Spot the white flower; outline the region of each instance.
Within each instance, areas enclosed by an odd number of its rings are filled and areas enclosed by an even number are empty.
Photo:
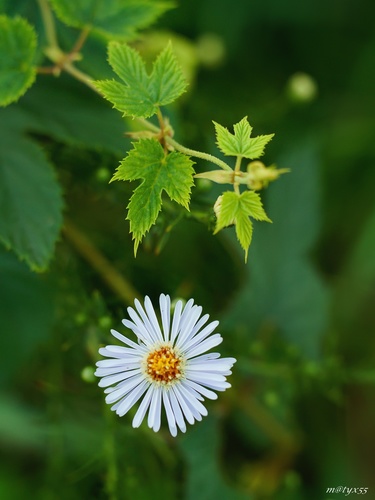
[[[139,428],[148,410],[148,426],[156,432],[161,428],[161,408],[164,407],[170,431],[173,436],[177,436],[177,427],[183,432],[187,430],[185,420],[192,424],[208,414],[203,402],[204,398],[217,399],[217,395],[214,391],[223,391],[231,386],[226,380],[236,359],[232,358],[221,358],[219,353],[202,354],[223,342],[219,333],[211,335],[220,322],[216,321],[206,324],[209,318],[208,314],[201,317],[202,307],[195,305],[193,299],[188,300],[184,308],[181,300],[177,302],[171,319],[171,304],[169,295],[160,294],[161,328],[157,319],[151,300],[146,296],[143,308],[139,301],[135,299],[135,309],[128,307],[128,313],[132,321],[124,319],[123,324],[134,332],[138,340],[138,344],[112,329],[111,334],[129,347],[110,345],[100,349],[98,353],[110,359],[98,361],[95,375],[101,378],[98,386],[105,387],[106,401],[119,416],[124,416],[138,400],[143,398],[133,420],[132,427]]]

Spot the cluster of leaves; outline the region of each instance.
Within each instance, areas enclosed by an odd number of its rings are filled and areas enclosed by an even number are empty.
[[[57,16],[68,26],[82,30],[77,43],[78,48],[67,54],[60,49],[54,27],[50,22],[51,13],[47,1],[41,0],[41,5],[48,44],[44,51],[55,64],[50,71],[57,75],[65,69],[95,89],[108,100],[125,116],[136,118],[149,129],[133,136],[139,139],[117,170],[112,180],[143,180],[131,196],[127,214],[134,243],[135,255],[142,239],[155,223],[161,210],[163,192],[188,211],[195,173],[191,156],[207,157],[221,166],[222,170],[205,172],[196,175],[216,182],[233,184],[234,192],[224,192],[215,205],[217,221],[215,232],[234,223],[239,242],[245,251],[246,258],[252,235],[252,224],[250,218],[269,221],[263,209],[260,197],[253,191],[263,187],[281,173],[258,162],[249,165],[246,173],[240,170],[241,158],[258,159],[273,135],[250,137],[252,129],[246,117],[234,126],[234,135],[221,125],[215,123],[218,147],[224,155],[237,157],[235,170],[215,157],[185,148],[172,140],[173,130],[161,112],[161,107],[174,102],[186,90],[187,82],[169,43],[157,58],[149,75],[139,53],[124,42],[133,39],[139,29],[145,27],[172,6],[167,2],[125,0],[100,1],[82,0],[72,3],[65,0],[52,0],[51,4]],[[21,150],[5,149],[0,166],[2,208],[5,216],[0,227],[0,238],[7,247],[11,248],[35,270],[44,269],[49,261],[62,224],[62,201],[61,190],[43,152],[36,144],[22,137],[22,129],[17,125],[7,128],[1,139],[9,142],[9,129],[13,132],[12,141],[20,141],[25,147]],[[0,19],[0,51],[3,55],[0,65],[0,105],[5,106],[17,100],[35,82],[38,54],[37,39],[34,27],[22,18],[3,15]],[[77,52],[92,31],[112,40],[108,44],[108,61],[119,79],[92,81],[88,75],[77,72],[73,64],[79,59]],[[159,128],[147,121],[153,114],[158,116]],[[14,176],[20,176],[24,179],[32,175],[29,183],[19,184]],[[21,191],[34,186],[32,197]],[[240,194],[240,185],[251,190]]]
[[[185,149],[172,139],[173,130],[161,113],[160,107],[175,101],[186,89],[186,81],[169,44],[155,60],[151,74],[147,73],[145,63],[138,52],[126,44],[110,42],[108,52],[108,60],[113,70],[120,80],[95,81],[95,86],[113,106],[125,116],[142,119],[158,114],[160,128],[145,138],[147,130],[132,135],[139,138],[139,142],[134,144],[134,148],[121,163],[112,180],[129,180],[142,179],[140,186],[136,188],[128,206],[128,218],[135,245],[135,254],[143,237],[155,222],[162,206],[162,192],[166,192],[170,198],[188,209],[194,173],[190,156],[200,156],[199,152]],[[261,189],[267,181],[275,179],[282,171],[276,171],[274,167],[268,168],[258,161],[256,176],[250,163],[247,172],[241,172],[240,165],[242,158],[255,159],[263,155],[265,147],[274,134],[255,137],[251,137],[252,128],[246,117],[234,126],[234,134],[230,133],[226,128],[214,122],[218,146],[224,155],[236,157],[236,166],[234,170],[221,161],[222,170],[205,172],[195,176],[220,183],[228,183],[234,185],[234,192],[228,191],[219,197],[215,205],[217,221],[215,233],[228,226],[235,224],[237,237],[244,250],[246,259],[252,236],[252,223],[250,218],[271,222],[264,211],[260,197],[252,188]],[[246,185],[250,190],[240,194],[239,184]]]

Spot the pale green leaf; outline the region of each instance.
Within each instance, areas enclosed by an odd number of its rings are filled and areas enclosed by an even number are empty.
[[[162,192],[166,192],[170,198],[188,209],[190,198],[190,193],[193,182],[194,171],[192,167],[193,163],[187,156],[177,152],[166,154],[159,142],[153,139],[144,139],[134,144],[134,148],[119,166],[112,180],[135,180],[142,179],[142,183],[135,190],[129,203],[127,219],[130,220],[130,230],[135,241],[135,253],[139,244],[146,233],[155,222],[162,206]]]
[[[235,224],[237,238],[245,252],[245,263],[247,260],[248,254],[248,250],[250,246],[252,238],[253,228],[252,222],[248,216],[243,212],[239,211],[236,218],[236,226]]]
[[[261,199],[259,194],[253,191],[247,191],[242,194],[240,198],[240,202],[246,214],[257,220],[271,222],[264,210]]]
[[[269,141],[273,138],[274,134],[258,136],[251,139],[252,126],[251,128],[246,116],[241,121],[234,125],[234,134],[228,131],[228,129],[213,121],[215,128],[218,148],[227,156],[240,156],[251,159],[256,159],[263,155],[265,147]]]
[[[52,5],[56,13],[61,20],[68,25],[77,28],[91,28],[96,31],[107,37],[125,40],[135,39],[138,30],[147,27],[157,19],[163,13],[173,7],[173,3],[167,1],[147,0],[51,0]]]
[[[34,82],[36,73],[34,63],[33,65],[36,47],[36,35],[32,26],[24,19],[17,17],[13,19],[1,14],[0,19],[0,51],[1,55],[0,62],[0,106],[5,106],[19,99]]]
[[[245,252],[245,262],[247,259],[248,249],[251,243],[253,227],[250,217],[260,220],[271,222],[264,210],[259,195],[251,191],[247,191],[241,194],[229,191],[227,191],[219,198],[220,202],[216,207],[217,221],[215,233],[230,225],[235,224],[237,238]]]
[[[52,256],[62,222],[62,198],[61,191],[53,171],[42,151],[31,141],[11,130],[7,131],[4,126],[1,132],[0,137],[0,239],[7,248],[13,249],[20,258],[25,260],[33,270],[44,270]]]
[[[239,202],[239,196],[234,192],[227,191],[219,198],[220,202],[217,213],[217,222],[215,230],[215,233],[226,227],[235,223],[235,219],[237,215]]]
[[[116,42],[110,42],[108,50],[108,59],[114,71],[124,83],[113,80],[97,81],[95,85],[109,102],[126,116],[147,118],[155,114],[160,106],[171,103],[181,95],[186,89],[186,81],[173,53],[170,44],[161,52],[154,63],[152,72],[149,76],[146,71],[145,64],[138,52],[127,45]]]

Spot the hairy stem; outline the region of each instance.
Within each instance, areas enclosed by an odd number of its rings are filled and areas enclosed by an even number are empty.
[[[240,172],[241,163],[242,161],[242,156],[238,155],[236,159],[236,162],[234,171],[236,172]],[[233,185],[235,193],[239,195],[240,193],[239,187],[239,183],[235,181]],[[236,178],[236,176],[233,177]]]
[[[94,86],[93,81],[93,80],[90,76],[76,68],[73,64],[69,63],[68,63],[64,65],[62,69],[64,70],[72,76],[83,83],[91,89],[97,93],[101,95],[98,89]]]
[[[177,150],[187,155],[197,157],[215,164],[219,166],[223,169],[228,171],[232,171],[231,167],[223,161],[216,157],[207,153],[202,152],[185,147],[180,144],[170,137],[167,136],[165,139],[168,144],[172,146]]]
[[[132,304],[135,298],[140,298],[140,295],[133,285],[126,280],[107,259],[93,244],[86,235],[81,232],[77,227],[70,222],[66,222],[63,230],[66,237],[84,259],[88,261],[91,265],[100,275],[110,288],[122,298],[127,305]]]

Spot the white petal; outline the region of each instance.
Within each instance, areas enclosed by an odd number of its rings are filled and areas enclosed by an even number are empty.
[[[201,384],[205,386],[216,391],[224,391],[232,386],[227,382],[216,382],[206,381]]]
[[[178,386],[176,385],[171,388],[174,392],[183,412],[184,415],[186,419],[190,424],[194,424],[194,417],[188,406],[185,401],[185,398],[183,393],[180,389],[181,384],[178,384]]]
[[[185,387],[181,385],[180,388],[181,392],[185,394],[187,401],[203,416],[207,416],[208,412],[204,405],[195,397],[194,393],[195,391],[189,387]]]
[[[170,339],[172,343],[173,343],[177,335],[181,316],[182,305],[182,301],[180,299],[176,304],[174,311],[172,325],[171,333],[171,337]]]
[[[195,419],[195,420],[200,421],[202,420],[202,416],[193,403],[192,400],[194,396],[190,395],[185,396],[185,401]]]
[[[163,342],[163,337],[162,333],[160,329],[159,323],[157,318],[151,301],[149,297],[147,295],[145,298],[144,304],[149,318],[154,331],[156,335],[159,342]]]
[[[184,380],[182,383],[183,386],[188,386],[190,387],[207,398],[212,400],[216,400],[218,397],[218,395],[212,391],[208,389],[197,383],[190,380]]]
[[[156,340],[153,333],[152,328],[147,317],[143,311],[146,320],[145,322],[143,318],[141,319],[133,308],[129,307],[128,306],[127,310],[130,317],[134,322],[136,326],[136,330],[134,330],[139,338],[147,345],[154,344]],[[136,298],[135,303],[139,303]]]
[[[148,334],[143,323],[140,323],[138,327],[135,323],[134,323],[128,319],[122,319],[122,324],[134,332],[138,340],[138,342],[143,342],[144,345],[137,344],[133,342],[134,346],[142,347],[143,348],[150,343]],[[141,321],[140,318],[139,321]]]
[[[186,432],[186,425],[179,405],[176,397],[173,391],[169,390],[168,396],[169,395],[172,408],[176,422],[178,426],[181,430],[182,432]]]
[[[226,377],[220,374],[217,374],[205,372],[189,372],[191,373],[186,373],[186,375],[187,379],[195,381],[199,383],[204,384],[207,382],[224,382],[226,381]]]
[[[206,355],[203,355],[189,360],[188,365],[191,366],[195,366],[200,364],[209,366],[207,367],[212,367],[217,365],[220,366],[225,366],[226,369],[230,369],[234,364],[237,360],[234,358],[219,358],[220,354],[215,359],[209,358],[210,354]]]
[[[199,334],[189,340],[183,348],[187,350],[191,349],[202,342],[206,338],[212,333],[219,324],[219,321],[214,321],[210,323],[199,333]]]
[[[156,386],[152,395],[150,408],[148,416],[148,424],[149,428],[152,428],[156,433],[160,429],[161,419],[161,399],[162,391],[161,387]]]
[[[138,400],[142,396],[146,390],[148,385],[147,381],[143,380],[141,384],[133,389],[131,392],[129,392],[121,402],[116,411],[119,416],[124,416],[129,410]]]
[[[121,359],[121,358],[125,358],[133,356],[138,356],[139,358],[144,355],[143,354],[143,353],[134,349],[126,348],[124,346],[122,351],[113,349],[115,347],[120,347],[118,346],[106,346],[105,348],[101,348],[100,347],[99,352],[102,356]]]
[[[97,368],[107,368],[122,367],[124,371],[125,370],[134,368],[140,365],[140,361],[132,357],[133,358],[109,359],[101,360],[96,363]]]
[[[133,310],[138,320],[142,322],[144,328],[146,329],[148,336],[153,344],[159,342],[160,340],[153,326],[151,321],[138,299],[134,299],[136,300],[134,302],[136,307],[137,313]]]
[[[129,339],[115,330],[111,329],[111,334],[127,345],[134,348],[136,350],[141,350],[143,351],[147,349],[143,346],[141,346],[133,341]],[[128,323],[129,323],[134,324],[127,320],[122,320],[122,322],[128,329]]]
[[[209,319],[209,315],[207,314],[205,314],[194,326],[189,334],[182,343],[181,341],[180,344],[180,348],[183,348],[190,339],[194,337],[197,333],[207,321]]]
[[[177,434],[177,430],[175,417],[172,409],[169,397],[169,391],[164,390],[162,394],[163,398],[163,401],[166,414],[169,428],[171,434],[174,438]]]
[[[110,404],[116,401],[127,394],[134,387],[144,381],[143,376],[139,374],[119,384],[116,389],[106,396],[106,404]]]
[[[116,367],[102,368],[97,368],[95,372],[94,373],[95,376],[99,377],[103,377],[116,374],[116,373],[120,373],[124,372],[124,370],[122,366],[114,366]]]
[[[140,368],[136,370],[128,371],[124,373],[124,372],[117,374],[109,376],[106,376],[101,379],[98,385],[101,387],[107,387],[122,381],[131,377],[137,374],[137,373],[141,373],[141,372]]]
[[[193,350],[186,351],[185,356],[188,359],[192,358],[198,355],[203,353],[208,350],[220,344],[223,340],[223,339],[220,334],[215,334],[210,337],[192,349]]]
[[[197,362],[200,362],[208,360],[217,359],[221,357],[220,353],[207,353],[209,354],[204,354],[200,356],[195,357],[194,359],[190,359],[189,361],[189,365],[190,364]]]
[[[181,325],[181,329],[180,333],[176,342],[176,346],[180,348],[181,346],[184,342],[187,337],[189,337],[194,326],[197,322],[202,312],[202,307],[200,306],[194,306],[191,311],[189,316],[182,326]]]
[[[161,294],[159,300],[161,314],[163,330],[164,338],[165,342],[168,342],[169,338],[170,320],[170,297],[167,295]]]
[[[134,417],[132,424],[133,428],[138,428],[141,424],[143,420],[149,406],[154,389],[154,385],[150,385]]]
[[[194,309],[199,306],[194,306],[194,301],[193,299],[189,299],[184,308],[182,312],[180,321],[179,326],[178,336],[180,333],[184,328],[190,317],[190,313],[194,307]]]

